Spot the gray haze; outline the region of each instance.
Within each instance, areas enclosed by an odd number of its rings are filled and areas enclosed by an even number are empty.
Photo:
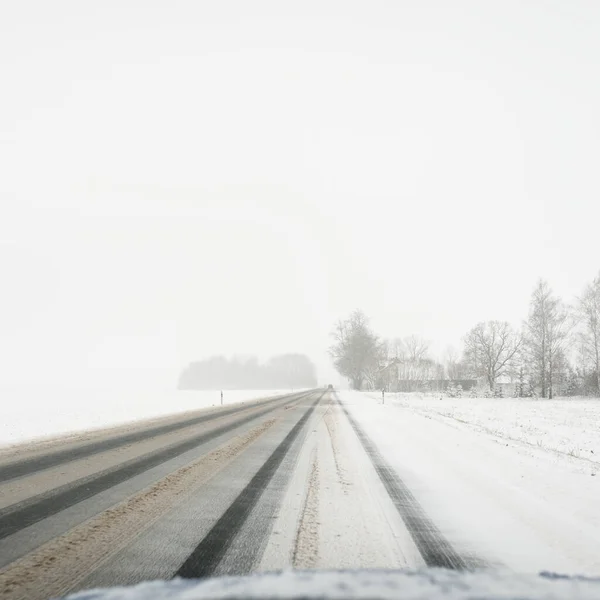
[[[525,315],[531,290],[540,275],[569,301],[600,269],[599,217],[600,111],[600,4],[596,2],[283,2],[87,1],[4,1],[0,6],[0,264],[2,283],[0,299],[2,383],[78,384],[108,382],[174,386],[182,366],[209,355],[305,353],[313,359],[324,382],[333,376],[326,353],[332,323],[358,306],[370,316],[373,328],[384,337],[418,334],[434,341],[439,353],[481,319],[502,319],[518,324]]]

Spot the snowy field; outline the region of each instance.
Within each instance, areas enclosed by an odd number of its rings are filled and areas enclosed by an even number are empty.
[[[123,391],[78,389],[51,390],[5,389],[0,390],[2,409],[2,420],[0,424],[0,448],[20,442],[49,438],[69,433],[86,431],[205,408],[220,405],[220,391],[166,391],[156,392],[127,390]],[[224,395],[224,404],[231,404],[288,393],[292,390],[225,390]]]
[[[600,495],[600,436],[598,432],[600,402],[591,400],[567,400],[541,401],[506,399],[436,399],[424,396],[387,394],[384,406],[380,394],[342,392],[339,397],[347,409],[377,446],[382,454],[413,492],[431,519],[460,552],[481,557],[490,565],[528,573],[544,571],[600,576],[600,515],[597,508]]]
[[[455,424],[462,424],[478,431],[497,437],[530,445],[576,458],[585,459],[600,465],[600,399],[568,398],[545,400],[504,398],[499,399],[443,398],[436,396],[417,394],[387,394],[385,400],[396,406],[402,406],[428,416],[444,419]],[[367,394],[371,398],[381,400],[380,394]]]

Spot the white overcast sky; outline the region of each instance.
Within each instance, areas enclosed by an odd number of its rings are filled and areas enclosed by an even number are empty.
[[[90,382],[117,375],[173,385],[179,369],[191,360],[213,354],[307,352],[329,378],[326,350],[333,321],[359,306],[382,337],[418,334],[435,341],[439,353],[481,319],[507,319],[518,326],[525,313],[536,278],[545,277],[569,301],[600,270],[600,1],[427,1],[303,2],[6,0],[0,3],[0,379],[5,382],[45,383]]]

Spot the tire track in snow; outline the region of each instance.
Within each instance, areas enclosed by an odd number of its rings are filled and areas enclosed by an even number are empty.
[[[225,555],[235,537],[242,527],[295,440],[325,394],[324,391],[304,414],[283,440],[275,449],[267,460],[208,533],[188,557],[177,572],[176,576],[186,578],[201,578],[210,576],[215,570]]]
[[[328,431],[330,444],[339,484],[344,488],[344,494],[348,496],[348,488],[352,486],[347,477],[346,476],[346,470],[340,465],[340,454],[339,443],[337,435],[337,429],[335,420],[332,414],[328,412],[325,415],[323,419]]]
[[[308,488],[297,532],[292,559],[292,564],[294,568],[314,568],[318,563],[319,537],[319,475],[318,458],[315,453],[312,463],[311,471],[308,481]]]
[[[410,490],[390,465],[386,461],[373,442],[357,423],[336,395],[337,402],[344,412],[387,491],[393,503],[405,524],[427,566],[461,570],[466,570],[484,566],[485,562],[474,558],[465,558],[458,553],[431,520]]]

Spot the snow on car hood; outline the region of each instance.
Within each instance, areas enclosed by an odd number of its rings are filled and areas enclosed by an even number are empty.
[[[287,571],[241,577],[225,577],[200,580],[180,579],[143,583],[130,587],[90,590],[69,595],[68,600],[151,600],[250,599],[307,599],[382,599],[430,600],[438,598],[445,600],[553,600],[575,598],[581,600],[600,599],[600,578],[571,577],[549,573],[537,575],[524,575],[503,571],[459,572],[440,569],[424,569],[416,571],[364,570],[310,571]]]

